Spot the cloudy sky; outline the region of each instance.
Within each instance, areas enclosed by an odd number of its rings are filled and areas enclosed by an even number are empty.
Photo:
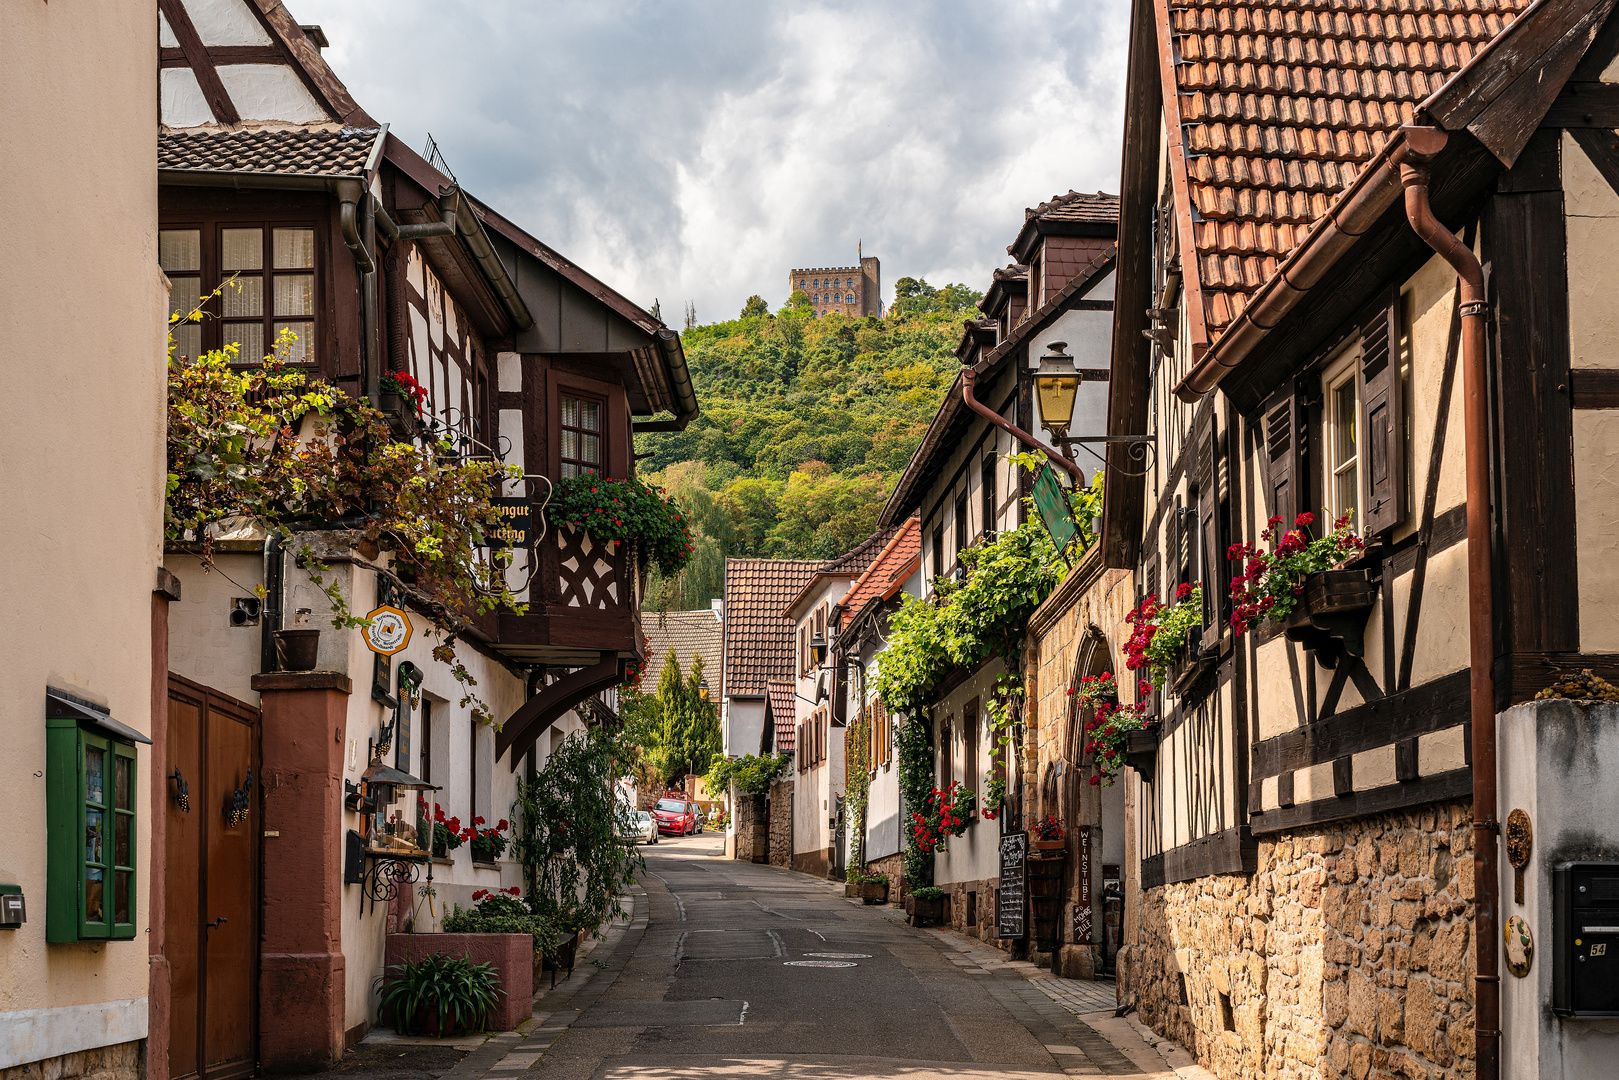
[[[467,188],[641,305],[660,298],[666,320],[674,324],[688,299],[702,322],[734,316],[749,293],[781,305],[789,267],[851,264],[858,242],[881,259],[886,300],[900,275],[984,286],[1022,222],[1022,209],[1067,189],[1117,191],[1127,4],[1122,0],[909,1],[638,0],[286,0],[298,21],[322,24],[332,44],[326,56],[365,109],[418,150],[430,132]]]

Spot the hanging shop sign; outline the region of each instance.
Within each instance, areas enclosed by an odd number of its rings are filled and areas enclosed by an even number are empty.
[[[381,605],[368,613],[361,631],[369,650],[382,655],[391,656],[403,650],[410,642],[413,630],[410,620],[404,611],[390,605]]]
[[[1090,825],[1077,826],[1078,845],[1077,850],[1076,873],[1077,893],[1073,908],[1072,942],[1077,945],[1092,945],[1093,921],[1092,898],[1092,838]]]
[[[1064,552],[1078,534],[1078,526],[1074,518],[1067,492],[1063,489],[1049,465],[1041,467],[1034,480],[1032,496],[1042,522],[1059,553]]]
[[[486,545],[492,549],[501,549],[533,546],[530,525],[532,513],[530,499],[517,497],[507,498],[492,499],[491,504],[498,516],[499,523],[486,537]]]

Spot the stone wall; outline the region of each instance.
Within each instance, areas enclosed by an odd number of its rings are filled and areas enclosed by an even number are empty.
[[[0,1069],[0,1080],[116,1080],[141,1080],[146,1076],[145,1041],[139,1040],[83,1051]]]
[[[868,861],[865,865],[869,872],[885,874],[890,881],[890,901],[897,902],[903,900],[906,883],[903,876],[904,862],[903,854],[896,853],[891,855]]]
[[[786,867],[792,866],[793,846],[793,822],[794,782],[790,780],[772,782],[769,800],[770,811],[769,832],[769,858],[771,865]]]
[[[738,792],[733,798],[735,821],[735,845],[734,858],[743,861],[753,861],[756,840],[765,836],[769,824],[764,820],[765,798],[761,796]]]
[[[1359,1080],[1460,1080],[1473,1076],[1471,816],[1467,803],[1453,802],[1418,810],[1373,816],[1261,841],[1256,875],[1209,877],[1146,890],[1140,914],[1140,937],[1121,976],[1121,1000],[1134,993],[1143,1022],[1186,1047],[1221,1079],[1300,1080],[1342,1075]]]

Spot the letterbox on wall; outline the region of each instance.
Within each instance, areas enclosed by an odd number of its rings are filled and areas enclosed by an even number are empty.
[[[1553,877],[1554,942],[1553,1011],[1560,1016],[1619,1016],[1619,863],[1573,862],[1557,865]]]

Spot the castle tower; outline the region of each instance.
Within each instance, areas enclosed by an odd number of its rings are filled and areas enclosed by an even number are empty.
[[[802,290],[809,296],[817,317],[833,312],[852,317],[880,314],[882,306],[879,258],[862,256],[856,266],[792,269],[789,275],[789,295],[796,290]]]

